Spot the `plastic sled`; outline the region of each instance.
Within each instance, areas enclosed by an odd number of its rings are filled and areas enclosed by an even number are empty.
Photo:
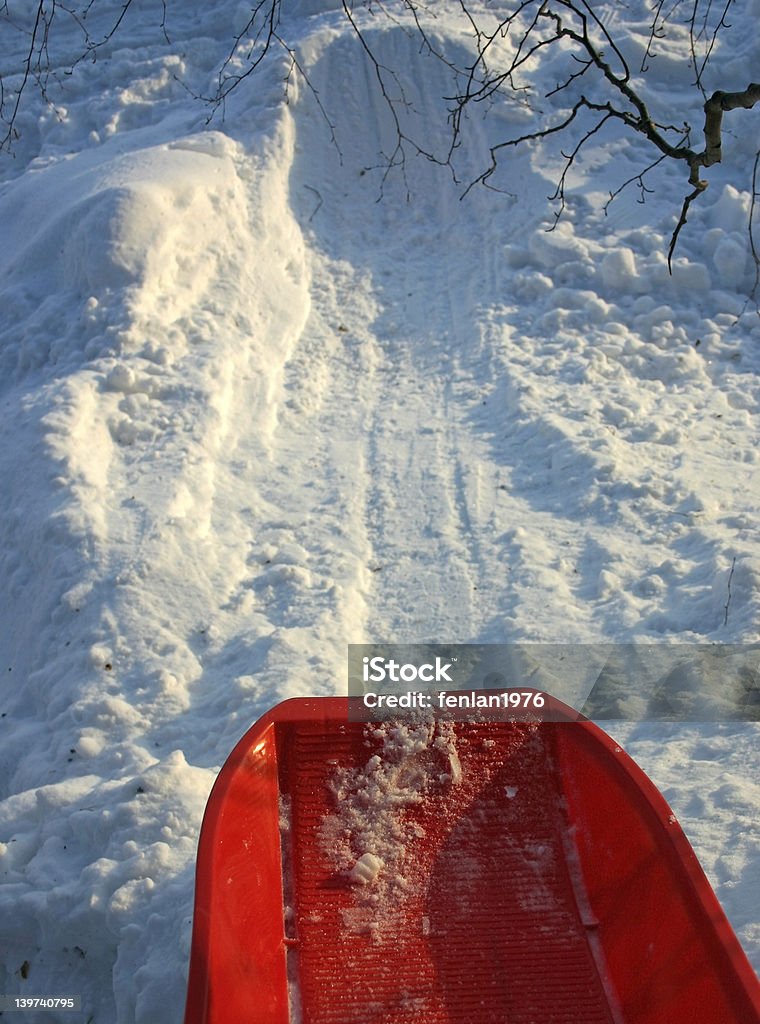
[[[661,794],[627,755],[600,729],[552,699],[553,721],[492,720],[419,726],[349,722],[347,697],[291,699],[271,710],[245,734],[224,765],[210,796],[201,832],[185,1024],[625,1024],[755,1024],[760,1021],[760,986],[685,837]]]

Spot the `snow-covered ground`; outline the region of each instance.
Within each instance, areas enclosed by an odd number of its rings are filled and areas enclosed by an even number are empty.
[[[309,79],[294,73],[285,92],[288,55],[277,49],[212,118],[202,100],[250,6],[217,2],[169,4],[165,39],[159,2],[132,6],[108,48],[49,87],[50,105],[30,90],[18,118],[20,137],[0,162],[0,403],[0,672],[0,993],[82,994],[85,1022],[180,1022],[190,941],[195,845],[208,791],[235,741],[265,708],[288,696],[345,692],[348,642],[754,643],[760,639],[759,408],[760,320],[746,300],[754,276],[746,236],[758,112],[727,114],[724,158],[684,227],[670,277],[665,256],[686,182],[679,169],[660,167],[644,206],[629,188],[603,213],[607,192],[637,172],[641,141],[601,134],[575,171],[565,217],[548,233],[559,151],[533,146],[511,152],[491,189],[462,190],[446,169],[413,154],[383,180],[381,148],[393,143],[373,71],[336,2],[286,4],[282,30]],[[614,734],[663,790],[692,843],[753,964],[760,967],[760,750],[756,724],[625,723]],[[404,26],[377,15],[368,28],[378,55],[405,76],[409,127],[425,145],[445,149],[445,66],[424,56]],[[718,49],[725,88],[743,88],[760,45],[758,0],[742,0]],[[701,119],[687,67],[661,54],[649,75],[654,99],[672,120]],[[477,174],[493,134],[524,131],[524,108],[507,98],[483,120],[470,120],[459,170]],[[598,4],[633,54],[646,38],[646,4]],[[436,37],[445,46],[464,46],[457,4],[440,5]],[[64,14],[51,59],[64,69],[77,50]],[[18,69],[23,37],[4,32],[2,73]],[[100,0],[94,14],[117,17],[122,0]]]

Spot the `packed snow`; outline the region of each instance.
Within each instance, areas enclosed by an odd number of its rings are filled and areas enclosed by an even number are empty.
[[[345,692],[347,643],[758,643],[760,614],[759,483],[760,319],[749,295],[755,276],[747,236],[759,111],[726,114],[723,163],[706,172],[710,187],[692,207],[668,274],[667,249],[687,183],[680,169],[661,165],[647,181],[651,193],[628,187],[604,210],[610,192],[642,168],[640,139],[601,132],[573,168],[564,214],[553,231],[552,193],[561,169],[560,143],[510,150],[490,184],[464,192],[496,136],[525,131],[525,107],[506,96],[468,125],[455,182],[449,170],[407,149],[406,166],[387,169],[393,134],[376,76],[337,2],[284,3],[281,31],[298,60],[279,47],[215,109],[205,102],[250,5],[191,1],[164,5],[144,0],[131,6],[107,46],[66,75],[78,45],[77,27],[61,11],[48,53],[56,69],[44,99],[29,86],[17,118],[18,137],[0,159],[0,473],[0,672],[0,994],[81,994],[84,1020],[96,1024],[180,1024],[190,943],[196,843],[209,788],[235,742],[263,711],[288,696]],[[627,723],[609,730],[664,791],[752,962],[760,968],[760,748],[756,723]],[[405,128],[432,149],[446,147],[447,71],[399,21],[376,14],[366,25],[376,51],[403,79]],[[738,0],[715,52],[722,88],[744,88],[760,42],[758,0]],[[652,61],[649,89],[663,118],[700,120],[700,99],[685,64],[662,53]],[[596,5],[633,55],[647,40],[647,3]],[[9,88],[22,72],[24,36],[3,26],[0,68]],[[466,46],[458,5],[440,4],[435,39],[443,48]],[[381,869],[383,850],[353,850],[356,888]],[[93,4],[97,38],[120,16],[122,0]],[[25,0],[1,13],[22,21],[37,5]],[[557,84],[548,66],[532,84],[544,94]]]
[[[362,766],[350,768],[337,765],[329,781],[334,807],[320,824],[319,835],[325,858],[337,873],[358,888],[345,926],[393,942],[394,915],[404,913],[405,896],[411,891],[425,891],[416,860],[416,846],[424,837],[424,827],[407,817],[407,811],[420,803],[434,803],[442,821],[451,789],[462,782],[462,771],[457,748],[454,722],[436,720],[434,716],[417,714],[406,720],[390,720],[365,727],[366,741],[379,749]]]

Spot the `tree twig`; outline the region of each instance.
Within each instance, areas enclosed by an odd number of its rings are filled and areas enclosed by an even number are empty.
[[[733,556],[732,563],[727,583],[727,600],[724,609],[724,627],[728,624],[729,610],[731,602],[732,594],[731,589],[731,585],[734,573],[736,562],[736,556]]]

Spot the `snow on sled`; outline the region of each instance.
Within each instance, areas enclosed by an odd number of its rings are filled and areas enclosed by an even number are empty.
[[[369,724],[350,720],[348,697],[290,699],[272,710],[245,734],[222,769],[208,802],[199,845],[195,912],[185,1024],[623,1024],[757,1024],[760,1020],[760,986],[681,829],[659,792],[624,752],[601,730],[550,698],[553,721],[403,719]]]

